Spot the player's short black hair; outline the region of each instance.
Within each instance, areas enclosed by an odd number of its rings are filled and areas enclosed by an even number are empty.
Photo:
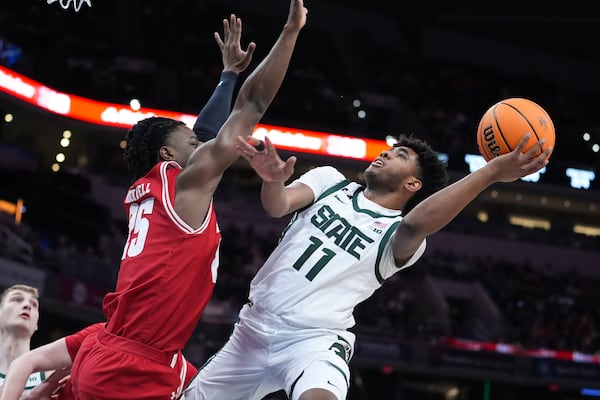
[[[439,159],[438,154],[427,142],[412,135],[409,136],[401,135],[394,147],[398,147],[403,146],[412,149],[418,156],[418,177],[422,183],[422,188],[408,201],[403,210],[403,214],[405,215],[420,202],[447,185],[449,180],[447,172],[447,167],[445,162]]]
[[[132,176],[132,182],[134,182],[148,173],[152,168],[160,159],[158,154],[159,150],[164,144],[169,135],[178,128],[185,124],[181,121],[163,117],[151,117],[138,121],[128,132],[126,138],[126,146],[124,152],[124,156],[128,164],[128,168]]]

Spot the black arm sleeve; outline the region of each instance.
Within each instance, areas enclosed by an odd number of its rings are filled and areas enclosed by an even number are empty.
[[[215,137],[228,116],[231,110],[233,93],[238,79],[237,74],[231,71],[225,71],[221,73],[220,81],[206,104],[200,112],[194,125],[193,130],[200,141],[205,142]]]

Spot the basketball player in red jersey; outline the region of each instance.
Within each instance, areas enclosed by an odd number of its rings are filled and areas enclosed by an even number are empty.
[[[237,158],[236,139],[237,135],[250,136],[280,87],[288,67],[298,35],[305,23],[307,13],[302,0],[291,0],[288,18],[280,36],[267,56],[245,81],[240,89],[232,111],[216,138],[200,145],[195,133],[181,122],[161,117],[153,117],[140,121],[128,132],[125,156],[134,181],[123,202],[129,218],[129,235],[125,245],[115,291],[107,294],[103,302],[103,310],[107,319],[106,327],[84,340],[73,362],[71,377],[75,396],[80,399],[166,399],[178,397],[183,387],[187,365],[180,352],[189,339],[212,293],[217,276],[218,252],[221,235],[217,224],[212,198],[224,172]],[[240,35],[241,22],[231,27],[231,34]]]
[[[51,398],[58,400],[74,400],[69,374],[72,363],[83,339],[88,335],[95,334],[102,324],[98,324],[84,329],[74,334],[37,348],[24,354],[19,360],[11,363],[10,371],[7,375],[4,390],[0,397],[2,400],[9,399],[19,399],[23,391],[24,384],[34,372],[57,370],[51,376],[42,382],[27,394],[27,400],[47,400]],[[216,31],[214,36],[221,53],[223,68],[220,79],[211,96],[200,112],[192,129],[200,142],[205,142],[215,137],[230,113],[234,91],[240,73],[244,72],[250,64],[255,47],[254,41],[248,44],[247,50],[243,50],[240,43],[241,35],[241,24],[239,28],[240,34],[231,34],[231,27],[239,22],[233,17],[223,20],[223,38]],[[186,382],[191,380],[197,369],[187,362],[187,371]],[[1,374],[0,378],[4,379],[5,375]]]

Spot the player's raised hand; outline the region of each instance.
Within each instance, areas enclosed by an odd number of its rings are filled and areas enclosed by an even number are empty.
[[[223,39],[217,31],[214,34],[215,39],[221,51],[224,71],[232,71],[239,75],[242,72],[249,66],[256,46],[255,42],[250,42],[246,50],[243,50],[241,46],[242,20],[231,13],[230,20],[223,19]]]
[[[265,182],[286,182],[292,175],[294,171],[294,166],[297,160],[295,156],[291,156],[285,162],[280,158],[275,148],[269,138],[265,136],[264,143],[264,149],[261,149],[261,143],[258,139],[251,137],[245,138],[238,136],[237,138],[238,144],[236,148],[239,154],[248,161],[250,165]]]
[[[304,7],[304,0],[291,0],[288,18],[286,23],[286,27],[300,31],[299,30],[303,28],[306,22],[308,11],[306,7]]]
[[[496,181],[501,182],[511,182],[535,172],[547,165],[549,157],[552,151],[552,147],[549,147],[542,151],[541,150],[545,142],[544,138],[540,139],[529,151],[522,153],[532,134],[525,134],[517,146],[512,152],[498,156],[488,162],[489,165],[493,168],[496,175]]]

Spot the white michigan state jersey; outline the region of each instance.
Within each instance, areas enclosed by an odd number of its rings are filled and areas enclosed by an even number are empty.
[[[425,240],[409,261],[400,267],[395,265],[391,248],[391,240],[402,218],[401,211],[386,209],[364,197],[362,185],[348,180],[333,167],[320,167],[309,171],[297,180],[309,186],[315,194],[315,201],[309,206],[296,212],[283,233],[278,245],[251,282],[249,298],[255,307],[277,315],[292,326],[311,328],[347,329],[355,324],[353,313],[355,306],[369,297],[394,273],[415,263],[425,250]]]
[[[22,397],[24,396],[40,384],[46,379],[45,372],[37,372],[30,375],[26,384]],[[5,374],[0,373],[0,390],[3,385],[5,378]]]

